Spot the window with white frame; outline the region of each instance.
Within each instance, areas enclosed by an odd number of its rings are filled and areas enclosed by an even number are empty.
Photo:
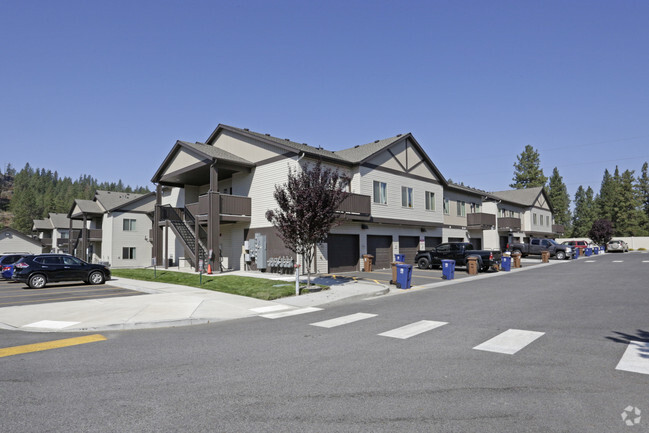
[[[540,215],[540,226],[543,226],[544,224],[544,220],[543,215]]]
[[[402,195],[402,206],[405,207],[409,208],[413,208],[413,188],[403,186],[401,189]]]
[[[134,219],[124,219],[123,222],[123,231],[135,231],[136,229],[136,220]]]
[[[458,201],[457,204],[457,216],[466,216],[465,202],[463,201]]]
[[[383,204],[387,204],[387,185],[385,182],[373,181],[373,195],[374,195],[373,199],[374,203]]]
[[[479,203],[470,203],[470,212],[473,213],[480,213],[481,211],[481,204]]]
[[[537,214],[535,213],[533,213],[533,224],[535,224],[536,226],[537,222]]]
[[[127,260],[132,260],[136,259],[136,248],[134,247],[123,247],[122,250],[122,259]]]
[[[450,202],[448,198],[444,198],[443,203],[443,211],[445,215],[449,215],[450,213]]]
[[[435,209],[435,194],[434,192],[426,191],[425,196],[425,200],[426,210],[429,210],[434,211]]]
[[[548,226],[549,228],[550,224],[550,217],[548,216],[546,216],[546,226]]]

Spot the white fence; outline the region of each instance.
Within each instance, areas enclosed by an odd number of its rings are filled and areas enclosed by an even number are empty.
[[[629,245],[629,249],[636,250],[643,248],[649,251],[649,237],[613,237],[613,239],[620,239],[624,241]],[[555,240],[559,243],[564,241],[579,240],[584,240],[589,242],[593,242],[590,238],[558,238]]]

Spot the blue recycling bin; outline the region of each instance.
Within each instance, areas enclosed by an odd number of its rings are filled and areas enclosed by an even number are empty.
[[[588,257],[592,255],[592,248],[588,247],[586,248],[585,249],[585,256]]]
[[[409,264],[401,264],[396,264],[397,270],[397,279],[396,284],[397,288],[405,289],[409,289],[411,286],[412,270],[413,266]]]
[[[599,247],[595,246],[597,247],[594,247],[593,251],[594,255],[598,255],[599,253]]]
[[[401,263],[405,262],[405,255],[403,254],[395,254],[395,262],[401,262]]]
[[[503,271],[509,272],[511,269],[511,262],[512,258],[509,256],[503,256],[501,259],[501,267]]]
[[[580,248],[574,248],[574,252],[573,259],[578,259],[580,255]]]
[[[445,279],[450,280],[454,279],[455,269],[455,260],[441,260],[442,264],[442,278]]]

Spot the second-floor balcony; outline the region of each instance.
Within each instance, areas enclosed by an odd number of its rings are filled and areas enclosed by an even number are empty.
[[[495,227],[496,223],[496,217],[494,214],[482,213],[468,213],[467,216],[467,228],[471,229],[479,228],[479,229]]]
[[[369,216],[371,213],[371,197],[367,195],[356,194],[351,192],[347,197],[341,204],[338,209],[338,212],[355,215],[365,216]]]
[[[87,232],[88,239],[91,241],[101,241],[102,239],[102,229],[88,229]]]
[[[200,196],[198,202],[190,203],[185,206],[190,213],[196,218],[205,218],[209,215],[210,199],[210,195],[219,201],[219,212],[221,221],[250,221],[251,213],[251,197],[214,193],[207,193]]]
[[[498,221],[498,230],[515,231],[520,231],[522,226],[521,225],[521,219],[513,217],[499,217],[497,221]]]

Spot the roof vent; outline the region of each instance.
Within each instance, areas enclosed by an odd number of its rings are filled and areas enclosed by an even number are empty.
[[[270,136],[270,134],[268,133],[265,134],[266,136]]]
[[[244,131],[249,131],[249,129],[248,128],[244,128]]]
[[[289,138],[285,138],[285,141],[290,141],[290,139]]]
[[[355,145],[354,148],[357,148],[361,145]]]
[[[374,143],[377,143],[381,140],[375,140]]]
[[[396,138],[397,137],[399,137],[403,135],[401,134],[397,134]]]
[[[302,143],[303,145],[308,146],[308,144],[306,143]]]

